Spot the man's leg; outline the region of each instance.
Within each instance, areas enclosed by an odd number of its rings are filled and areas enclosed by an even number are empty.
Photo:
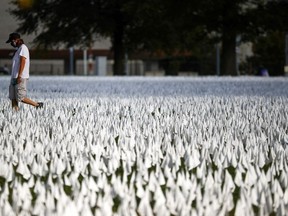
[[[21,102],[23,102],[23,103],[31,105],[35,107],[36,107],[40,105],[36,102],[30,99],[25,97],[26,98],[23,98]]]
[[[35,107],[39,108],[39,103],[34,101],[29,98],[26,97],[27,91],[27,85],[28,79],[21,79],[21,83],[19,83],[17,87],[18,87],[17,90],[17,98],[20,98],[23,103],[34,106]]]
[[[16,99],[11,100],[12,102],[12,109],[16,110],[14,111],[19,111],[19,108],[18,103]]]
[[[31,105],[37,108],[43,108],[43,103],[41,102],[36,102],[32,100],[31,99],[26,97],[27,91],[27,83],[28,79],[21,79],[21,82],[18,84],[17,84],[15,92],[16,98],[16,100],[20,101],[26,104]]]

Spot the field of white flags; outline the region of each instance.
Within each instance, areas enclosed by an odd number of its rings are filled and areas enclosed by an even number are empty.
[[[35,100],[44,102],[44,109],[37,109],[20,103],[20,112],[13,112],[8,97],[9,77],[0,77],[0,216],[20,215],[104,215],[139,215],[143,216],[158,215],[200,215],[287,215],[288,209],[288,78],[232,77],[174,77],[158,78],[136,77],[31,77],[28,86],[29,97]]]

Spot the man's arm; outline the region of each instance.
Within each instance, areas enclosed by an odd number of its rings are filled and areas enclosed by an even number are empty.
[[[17,79],[17,83],[18,85],[21,81],[21,77],[25,66],[26,60],[27,59],[23,56],[20,56],[20,62],[18,75]]]

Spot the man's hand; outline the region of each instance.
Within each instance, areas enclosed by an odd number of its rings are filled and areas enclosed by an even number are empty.
[[[16,83],[19,84],[21,83],[21,77],[18,76],[16,80]]]

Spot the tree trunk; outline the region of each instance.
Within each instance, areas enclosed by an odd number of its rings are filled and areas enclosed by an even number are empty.
[[[116,23],[116,27],[114,32],[113,39],[112,43],[113,43],[114,60],[113,69],[113,74],[116,76],[121,76],[125,75],[125,50],[123,42],[124,38],[124,27],[122,24],[121,19],[120,21]]]
[[[163,66],[164,66],[165,74],[165,76],[178,76],[180,65],[180,61],[176,59],[167,59],[163,62],[165,62]]]
[[[236,33],[232,31],[226,30],[223,31],[222,48],[222,54],[221,61],[222,59],[221,70],[221,75],[227,75],[236,76],[238,75],[236,67]]]

